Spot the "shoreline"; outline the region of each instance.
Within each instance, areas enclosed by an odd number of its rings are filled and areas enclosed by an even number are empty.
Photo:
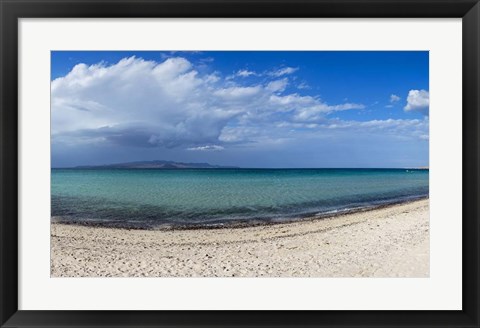
[[[395,200],[391,202],[370,205],[337,211],[338,210],[315,214],[313,213],[307,213],[288,218],[275,218],[263,219],[259,218],[243,219],[234,219],[229,222],[222,222],[207,224],[201,224],[203,223],[185,225],[171,224],[165,224],[152,228],[126,224],[122,222],[118,223],[111,222],[105,223],[101,223],[97,221],[62,221],[64,222],[54,221],[55,216],[51,218],[51,224],[82,226],[96,228],[104,228],[126,230],[164,231],[204,230],[229,229],[239,229],[251,227],[279,225],[300,222],[305,222],[338,217],[346,215],[371,211],[414,202],[429,199],[428,195],[425,196],[416,196],[407,198],[403,200]]]
[[[429,277],[429,199],[415,201],[320,219],[303,220],[287,223],[233,228],[184,230],[147,230],[95,227],[56,223],[51,225],[51,277],[58,277]]]

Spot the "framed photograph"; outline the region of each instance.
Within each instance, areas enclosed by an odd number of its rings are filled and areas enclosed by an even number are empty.
[[[288,327],[479,327],[478,159],[479,137],[479,5],[476,0],[364,1],[203,1],[18,1],[0,0],[2,32],[1,40],[1,264],[0,327]]]

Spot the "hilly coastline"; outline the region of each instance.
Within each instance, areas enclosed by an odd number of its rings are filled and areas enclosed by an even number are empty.
[[[77,166],[74,168],[85,169],[190,169],[194,168],[197,169],[202,168],[206,169],[227,168],[237,168],[233,166],[228,166],[212,165],[208,163],[189,163],[169,161],[159,160],[155,160],[153,161],[141,161],[131,162],[100,165]]]

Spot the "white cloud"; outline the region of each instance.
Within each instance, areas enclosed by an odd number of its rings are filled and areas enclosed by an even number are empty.
[[[244,70],[240,70],[234,75],[241,77],[248,77],[253,75],[257,75],[257,73],[252,71],[246,70],[248,69],[242,69]]]
[[[405,111],[418,111],[426,115],[428,115],[429,107],[429,92],[425,90],[410,90],[408,94],[407,101],[407,105],[404,107]]]
[[[215,83],[219,81],[220,80],[219,73],[216,72],[205,76],[204,80],[205,80],[206,83]]]
[[[215,145],[222,148],[227,143],[236,143],[252,139],[261,127],[262,122],[271,122],[279,115],[283,115],[285,120],[308,124],[312,127],[332,112],[364,108],[362,104],[349,103],[329,105],[316,96],[305,96],[297,93],[285,94],[288,78],[266,80],[259,82],[241,85],[223,80],[220,73],[201,74],[190,61],[181,57],[171,57],[161,62],[149,61],[130,56],[110,66],[103,63],[88,66],[84,64],[76,65],[66,76],[55,79],[51,84],[52,110],[52,142],[66,145],[109,143],[132,147],[155,147],[193,149]],[[283,75],[292,73],[295,69],[287,67],[276,73]],[[243,132],[235,131],[234,125]]]
[[[214,94],[215,95],[228,100],[241,100],[250,98],[259,95],[262,91],[262,87],[260,86],[254,86],[252,87],[232,87],[221,89],[215,91]]]
[[[274,92],[280,92],[284,91],[288,84],[288,80],[287,78],[283,78],[285,79],[277,80],[273,81],[267,84],[266,89],[271,91]]]
[[[246,78],[246,77],[255,76],[259,77],[263,76],[278,77],[276,78],[281,77],[285,75],[293,74],[294,72],[298,71],[299,68],[289,67],[285,67],[274,70],[263,72],[257,72],[246,69],[243,69],[239,70],[233,74],[226,77],[226,80],[231,80],[237,77]]]
[[[331,106],[324,103],[320,104],[316,104],[312,106],[299,109],[294,117],[294,121],[307,122],[314,122],[321,121],[325,120],[325,115],[332,112],[349,110],[364,109],[365,105],[352,103],[347,103],[339,105],[335,105]]]
[[[390,97],[390,103],[394,103],[400,101],[401,99],[400,97],[394,94],[391,94]]]
[[[351,132],[362,133],[373,133],[393,135],[403,138],[413,138],[423,140],[428,140],[429,126],[429,122],[428,117],[422,120],[416,119],[390,119],[382,120],[358,121],[330,120],[327,125],[327,128],[332,129],[345,129]]]
[[[299,70],[297,69],[299,68],[289,67],[285,67],[274,71],[268,72],[267,74],[271,76],[278,77],[285,75],[291,74]]]
[[[381,120],[359,121],[323,118],[323,120],[315,123],[309,122],[281,121],[266,121],[247,126],[241,126],[227,127],[223,129],[219,139],[223,142],[228,143],[232,146],[240,147],[248,142],[250,148],[263,147],[267,145],[271,146],[276,144],[299,143],[306,142],[315,144],[319,142],[314,140],[323,140],[328,143],[328,142],[342,139],[350,142],[359,138],[367,138],[370,140],[386,140],[386,138],[414,142],[416,143],[428,140],[429,123],[428,118],[423,119],[391,119]]]
[[[306,89],[310,89],[311,87],[305,82],[301,82],[301,83],[297,85],[297,88],[301,90]]]
[[[242,69],[237,71],[231,75],[227,76],[225,80],[232,80],[237,77],[246,78],[246,77],[255,76],[259,77],[263,76],[278,77],[283,77],[281,76],[292,74],[298,71],[298,67],[284,67],[271,71],[257,72],[246,69]],[[303,86],[307,86],[306,82]]]
[[[366,107],[362,104],[351,103],[347,103],[336,105],[329,105],[326,103],[322,102],[319,98],[310,96],[302,96],[296,93],[282,96],[274,95],[270,96],[270,101],[273,105],[282,107],[286,110],[294,110],[298,113],[310,112],[311,113],[328,113],[336,111],[340,111],[354,109],[363,109]]]
[[[233,74],[226,77],[226,80],[232,80],[236,78],[237,77],[246,78],[252,76],[261,76],[261,74],[257,73],[257,72],[246,69],[242,69],[240,70],[239,70]]]
[[[202,146],[187,148],[187,150],[194,151],[219,151],[224,149],[224,147],[223,146],[215,145],[205,145],[207,146]]]
[[[174,147],[184,144],[209,143],[216,141],[224,125],[238,113],[225,109],[219,109],[215,102],[210,100],[211,88],[216,79],[213,75],[200,76],[189,61],[183,58],[169,58],[161,63],[130,57],[109,66],[80,64],[74,67],[70,73],[53,81],[51,86],[52,102],[52,134],[54,141],[68,140],[70,142],[77,140],[97,142],[100,134],[108,142],[147,147],[157,146]]]

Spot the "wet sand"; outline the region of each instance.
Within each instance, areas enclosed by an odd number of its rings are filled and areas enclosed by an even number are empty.
[[[280,224],[238,228],[157,231],[151,230],[132,230],[59,224],[51,224],[51,277],[249,277],[429,277],[429,200],[425,199],[417,201],[328,218]]]

